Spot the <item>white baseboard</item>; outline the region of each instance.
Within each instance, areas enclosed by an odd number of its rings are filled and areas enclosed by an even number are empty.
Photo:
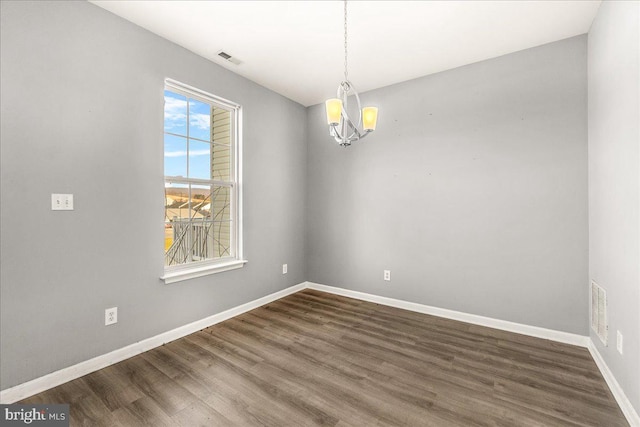
[[[618,404],[632,427],[640,427],[640,418],[598,351],[590,337],[516,323],[450,310],[405,301],[361,292],[309,282],[305,282],[306,288],[325,292],[412,311],[460,321],[540,338],[588,348],[599,369],[612,392]]]
[[[180,338],[244,313],[306,288],[306,284],[302,283],[230,309],[186,325],[177,328],[88,360],[4,390],[0,391],[0,403],[5,404],[13,403],[93,372]]]
[[[589,339],[588,349],[604,378],[616,400],[627,420],[632,427],[640,427],[640,417],[629,400],[602,357],[593,341]]]
[[[632,427],[640,427],[640,418],[589,337],[501,320],[421,304],[335,287],[309,282],[299,284],[186,325],[63,369],[10,388],[0,391],[0,403],[5,404],[12,403],[62,384],[193,333],[307,288],[389,306],[493,328],[588,348],[620,407]]]
[[[589,337],[585,336],[517,323],[471,314],[395,299],[336,287],[328,286],[310,282],[306,282],[307,288],[335,294],[384,305],[455,320],[521,334],[555,341],[583,347],[588,347]]]

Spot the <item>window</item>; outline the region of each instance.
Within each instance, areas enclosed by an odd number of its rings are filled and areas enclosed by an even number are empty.
[[[246,261],[242,260],[239,174],[240,170],[240,106],[171,80],[166,80],[164,95],[164,172],[165,214],[164,229],[165,273],[163,278],[167,283],[241,267]]]

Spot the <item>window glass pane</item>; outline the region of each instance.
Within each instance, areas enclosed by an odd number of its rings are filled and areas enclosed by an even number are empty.
[[[173,265],[187,262],[188,254],[186,251],[186,242],[189,230],[188,212],[189,196],[189,190],[188,185],[165,182],[165,223],[164,227],[165,247],[165,265]]]
[[[195,221],[211,220],[211,185],[203,185],[191,184],[191,195],[190,218]]]
[[[213,239],[212,232],[211,209],[211,185],[203,185],[191,184],[191,230],[190,253],[192,261],[198,261],[211,258]]]
[[[215,186],[213,193],[214,193],[213,200],[213,220],[218,221],[227,221],[231,219],[231,192],[229,187],[221,187]]]
[[[187,125],[187,102],[186,97],[169,91],[165,89],[164,96],[165,103],[164,106],[164,131],[186,136],[187,130],[186,123]]]
[[[183,219],[189,219],[189,190],[188,185],[168,182],[165,182],[165,222]]]
[[[191,231],[192,229],[191,245],[190,249],[191,253],[191,257],[193,261],[199,261],[213,258],[213,229],[214,231],[213,222],[204,220],[197,220],[192,222]]]
[[[231,247],[231,224],[230,220],[225,222],[213,222],[213,257],[216,258],[232,256]]]
[[[200,179],[211,179],[211,144],[192,140],[189,141],[189,177]]]
[[[187,139],[167,134],[164,135],[164,172],[165,176],[186,177],[187,175]]]
[[[189,101],[189,136],[192,138],[196,138],[207,141],[211,141],[211,105],[191,99]]]
[[[172,221],[169,229],[165,224],[165,265],[167,266],[183,264],[190,261],[190,251],[189,253],[191,230],[191,223],[187,220],[179,220],[177,221]],[[167,240],[166,240],[168,232],[171,232],[172,243],[167,247]]]
[[[213,107],[213,128],[212,133],[213,141],[219,144],[231,144],[231,112],[227,110],[217,107]]]
[[[227,181],[231,181],[231,151],[230,146],[221,145],[217,144],[213,144],[213,148],[211,164],[213,176],[213,180]]]

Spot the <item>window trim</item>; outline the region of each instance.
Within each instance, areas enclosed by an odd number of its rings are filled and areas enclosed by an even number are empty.
[[[207,262],[209,261],[198,262],[196,266],[189,264],[189,268],[177,269],[170,271],[165,270],[165,274],[160,277],[166,284],[169,284],[208,275],[242,268],[248,262],[247,260],[228,258],[224,258],[228,261],[224,262],[216,261],[215,265]]]
[[[242,268],[248,261],[243,258],[243,231],[242,168],[242,128],[242,106],[236,103],[169,78],[164,81],[164,90],[169,90],[187,97],[208,103],[216,103],[232,112],[233,139],[230,145],[232,157],[232,176],[230,190],[235,201],[231,207],[231,219],[232,225],[231,236],[235,249],[235,256],[226,257],[171,266],[164,265],[164,271],[160,278],[167,284],[226,271]],[[212,180],[207,183],[229,186],[229,182]],[[172,181],[188,180],[197,182],[197,179],[176,178]],[[163,175],[163,184],[173,178]],[[164,108],[163,110],[163,129],[164,127]]]

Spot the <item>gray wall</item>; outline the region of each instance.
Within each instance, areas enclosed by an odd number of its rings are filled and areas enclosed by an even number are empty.
[[[1,390],[307,280],[517,322],[581,334],[588,332],[588,272],[609,291],[612,345],[598,348],[638,410],[639,395],[640,225],[638,129],[638,34],[638,3],[604,2],[589,36],[590,260],[587,264],[587,180],[586,37],[581,36],[362,94],[364,103],[381,106],[379,131],[345,151],[328,138],[321,105],[307,109],[86,2],[2,2],[0,11],[1,123],[0,386]],[[245,268],[170,285],[158,280],[163,268],[162,88],[167,76],[244,105],[244,144]],[[75,193],[75,212],[50,212],[50,193]],[[103,327],[105,307],[119,306],[119,324]],[[615,353],[615,330],[625,333],[625,357]],[[382,269],[392,269],[392,282],[382,281]],[[279,270],[286,261],[290,272],[284,277]]]
[[[306,179],[305,108],[86,2],[1,2],[1,226],[0,389],[4,389],[202,318],[304,281],[304,184]],[[244,107],[244,219],[246,268],[165,286],[159,279],[163,269],[163,78],[167,76],[239,103]],[[74,193],[74,212],[51,212],[50,193]],[[119,307],[119,324],[104,327],[104,308]],[[289,274],[281,275],[281,264],[288,262]]]
[[[589,190],[589,276],[607,290],[609,325],[609,344],[605,348],[595,333],[591,331],[591,338],[635,408],[640,413],[640,149],[640,84],[640,3],[605,1],[601,5],[589,33],[588,64],[588,76],[589,100],[588,104]],[[616,351],[616,331],[624,335],[624,356]]]
[[[362,94],[363,105],[380,105],[378,131],[346,150],[334,144],[327,134],[322,104],[308,109],[307,277],[309,281],[495,318],[579,334],[588,335],[587,113],[586,36],[584,35],[399,84]],[[391,269],[391,282],[383,282],[383,269]]]

